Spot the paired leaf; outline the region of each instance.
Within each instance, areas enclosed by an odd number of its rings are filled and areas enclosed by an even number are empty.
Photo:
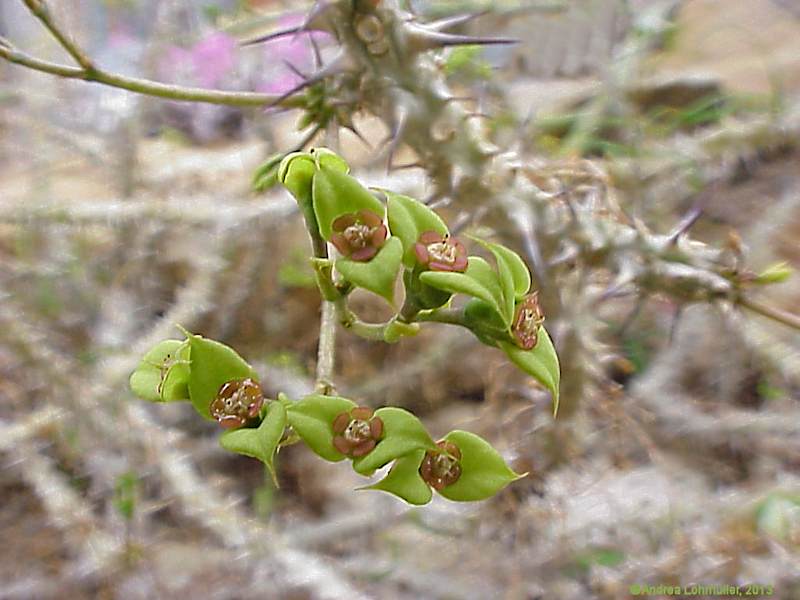
[[[336,270],[348,281],[359,287],[366,289],[385,298],[393,305],[394,299],[394,292],[395,280],[400,267],[402,256],[402,243],[396,238],[392,237],[387,240],[385,244],[375,256],[369,262],[361,262],[343,258],[336,260]]]
[[[137,368],[130,376],[129,384],[134,394],[143,399],[153,402],[164,402],[184,400],[189,400],[188,382],[190,370],[189,365],[189,347],[184,341],[174,340],[166,340],[158,344],[145,354]]]
[[[547,389],[551,392],[553,399],[553,407],[554,415],[557,414],[559,399],[560,367],[557,354],[548,333],[544,327],[540,327],[538,334],[538,342],[534,348],[527,351],[512,343],[499,341],[500,347],[519,368],[533,377]]]
[[[357,405],[349,399],[338,397],[313,394],[287,407],[287,419],[288,423],[310,448],[314,452],[322,458],[331,462],[338,462],[346,457],[333,446],[334,433],[332,426],[335,419],[339,414],[349,411]]]
[[[282,437],[287,423],[287,413],[282,403],[273,401],[268,404],[265,417],[258,428],[250,428],[240,429],[224,432],[220,438],[220,444],[226,450],[261,460],[267,467],[277,488],[277,479],[274,466],[274,458],[275,452]]]
[[[394,407],[385,407],[375,411],[375,417],[379,417],[383,422],[384,427],[383,438],[370,453],[353,461],[353,469],[361,475],[370,475],[377,469],[402,456],[419,449],[435,449],[436,447],[433,441],[418,418],[406,410]]]
[[[206,419],[212,420],[209,409],[211,403],[224,383],[232,380],[250,378],[257,380],[257,375],[250,365],[231,348],[219,342],[196,335],[187,332],[191,359],[191,366],[188,382],[189,396],[197,412]]]
[[[461,452],[461,458],[459,462],[461,467],[461,475],[457,481],[439,490],[439,494],[451,500],[458,501],[477,501],[487,499],[495,494],[508,484],[524,476],[516,474],[505,462],[500,454],[487,442],[478,436],[466,431],[455,430],[449,433],[444,439],[455,444]]]
[[[531,284],[530,272],[520,256],[511,250],[499,244],[473,238],[493,254],[497,265],[499,279],[502,289],[502,301],[503,315],[509,324],[513,319],[516,299],[521,298],[528,292]]]
[[[468,269],[464,273],[427,271],[420,274],[420,281],[435,288],[448,292],[465,294],[482,300],[494,309],[501,318],[506,328],[510,323],[513,315],[509,315],[503,307],[504,303],[501,284],[497,274],[485,260],[479,257],[473,256],[469,258]]]
[[[432,497],[432,491],[419,474],[419,469],[425,454],[425,450],[417,450],[407,455],[397,459],[386,477],[374,484],[360,488],[362,490],[379,490],[393,494],[413,505],[423,505],[429,503]]]
[[[416,263],[416,259],[414,251],[414,246],[421,234],[427,231],[434,231],[443,235],[448,233],[448,228],[442,219],[432,210],[420,202],[412,198],[385,190],[381,190],[386,194],[388,201],[388,221],[391,234],[401,240],[403,247],[403,262],[409,268],[413,268]]]
[[[427,310],[441,307],[448,303],[452,297],[452,293],[446,292],[426,284],[420,280],[420,274],[428,271],[421,271],[419,266],[412,270],[408,269],[404,270],[403,277],[404,287],[406,295],[406,301],[410,304],[422,310]]]
[[[370,210],[382,217],[384,213],[384,205],[354,178],[323,162],[314,176],[312,184],[313,205],[320,232],[324,239],[330,240],[332,233],[332,224],[335,219],[343,214],[354,213],[362,209]]]

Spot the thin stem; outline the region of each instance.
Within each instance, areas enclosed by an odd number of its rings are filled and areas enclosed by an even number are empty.
[[[260,107],[275,104],[280,98],[278,95],[239,91],[228,91],[172,85],[141,78],[128,77],[105,71],[93,65],[76,67],[43,60],[24,53],[13,45],[8,39],[0,37],[0,56],[9,62],[34,70],[69,79],[77,79],[126,90],[136,93],[178,101],[186,101],[245,107]],[[286,98],[279,103],[283,106],[289,108],[301,106],[302,98]],[[49,31],[60,31],[49,19]],[[58,41],[64,45],[61,40],[66,38],[62,33]],[[69,42],[76,51],[81,51]],[[34,0],[25,0],[26,3]]]
[[[367,323],[359,319],[347,306],[346,298],[343,297],[335,302],[338,319],[342,326],[354,334],[365,339],[376,341],[383,341],[386,328],[389,323]]]
[[[800,316],[784,311],[775,307],[770,306],[753,299],[742,296],[736,301],[739,305],[765,317],[797,330],[800,330]]]
[[[316,376],[316,392],[330,396],[336,392],[333,383],[335,356],[336,322],[337,316],[336,303],[322,299],[320,330],[318,349],[318,354]]]
[[[84,52],[63,32],[57,27],[52,19],[47,6],[43,0],[23,0],[30,12],[40,20],[50,33],[84,71],[89,72],[95,69],[92,62]]]

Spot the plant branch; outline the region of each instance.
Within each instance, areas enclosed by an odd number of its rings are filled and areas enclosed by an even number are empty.
[[[415,321],[424,322],[436,322],[462,326],[466,327],[463,310],[457,309],[437,309],[430,311],[424,311],[417,314],[414,319]]]
[[[742,296],[738,298],[737,303],[741,306],[756,313],[796,330],[800,330],[800,316],[784,311],[775,307],[769,306],[751,298]]]
[[[278,95],[239,91],[228,91],[172,85],[141,78],[129,77],[106,71],[97,67],[79,47],[55,24],[42,0],[23,0],[30,11],[39,19],[58,42],[76,61],[80,66],[70,66],[43,60],[25,53],[17,48],[6,38],[0,36],[0,56],[11,63],[34,70],[69,79],[77,79],[101,84],[141,94],[178,101],[187,101],[245,107],[258,107],[272,105],[279,101],[282,106],[291,108],[300,106],[301,98],[286,98],[281,101]]]
[[[318,353],[316,375],[316,392],[328,395],[335,394],[335,388],[333,382],[333,377],[335,362],[335,347],[337,311],[336,303],[323,299],[321,309],[320,331],[318,347]]]
[[[369,323],[362,321],[351,311],[347,305],[345,297],[341,297],[335,304],[338,320],[343,327],[356,335],[365,339],[376,341],[383,341],[386,328],[389,323]]]

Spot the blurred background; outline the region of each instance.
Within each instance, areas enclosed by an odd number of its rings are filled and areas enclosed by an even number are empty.
[[[269,393],[299,397],[313,387],[320,310],[301,220],[285,191],[251,192],[251,174],[265,158],[301,142],[297,113],[173,102],[42,74],[0,61],[0,574],[0,598],[220,598],[627,599],[631,585],[769,584],[775,598],[800,599],[800,333],[784,324],[700,297],[678,302],[654,284],[614,285],[627,264],[650,265],[648,255],[610,244],[576,264],[581,246],[559,245],[558,214],[533,211],[525,237],[515,237],[515,213],[482,222],[488,206],[439,202],[450,223],[487,230],[522,252],[535,271],[551,270],[543,302],[562,360],[563,412],[553,421],[546,392],[463,330],[432,325],[416,338],[389,347],[339,333],[337,364],[339,392],[364,404],[403,406],[421,417],[435,437],[458,427],[489,438],[524,478],[489,501],[462,505],[441,500],[417,509],[379,492],[352,490],[364,482],[344,464],[326,464],[300,445],[284,449],[278,458],[279,490],[256,460],[223,452],[216,424],[200,420],[188,405],[149,405],[132,397],[126,381],[142,353],[159,340],[178,336],[174,323],[231,345],[257,367]],[[405,7],[426,19],[486,10],[484,15],[461,26],[461,33],[519,38],[515,46],[450,49],[435,58],[455,95],[467,98],[493,143],[518,149],[553,204],[576,201],[591,234],[607,215],[621,211],[650,231],[666,235],[688,217],[697,252],[717,248],[759,272],[780,261],[800,267],[800,3],[794,0],[413,1]],[[307,4],[265,0],[52,0],[53,15],[97,63],[114,72],[178,84],[232,90],[285,93],[315,66],[307,35],[241,48],[240,41],[302,22]],[[358,113],[355,125],[363,138],[329,127],[313,143],[339,149],[362,180],[426,199],[433,191],[424,169],[386,169],[386,122]],[[32,55],[67,64],[69,59],[20,1],[0,2],[0,33]],[[797,315],[800,277],[754,291],[761,302]],[[382,302],[363,294],[354,305],[367,321],[387,315]],[[412,151],[396,147],[394,164],[413,162]],[[335,41],[319,35],[323,57],[335,51]]]

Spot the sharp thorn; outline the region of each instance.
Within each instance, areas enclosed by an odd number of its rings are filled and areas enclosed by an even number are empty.
[[[312,47],[315,61],[315,67],[320,70],[323,66],[323,62],[321,52],[318,44],[313,34],[309,34],[308,37]]]
[[[409,32],[409,39],[417,45],[418,49],[425,50],[463,45],[484,45],[515,44],[521,40],[509,38],[497,38],[452,34],[435,31],[419,26],[411,26]]]
[[[430,22],[425,24],[426,28],[439,32],[465,23],[490,13],[490,10],[484,10],[479,12],[453,16]]]
[[[270,33],[253,39],[244,41],[240,43],[240,46],[244,47],[258,44],[290,35],[298,33],[303,30],[302,24],[301,26],[289,28]]]

